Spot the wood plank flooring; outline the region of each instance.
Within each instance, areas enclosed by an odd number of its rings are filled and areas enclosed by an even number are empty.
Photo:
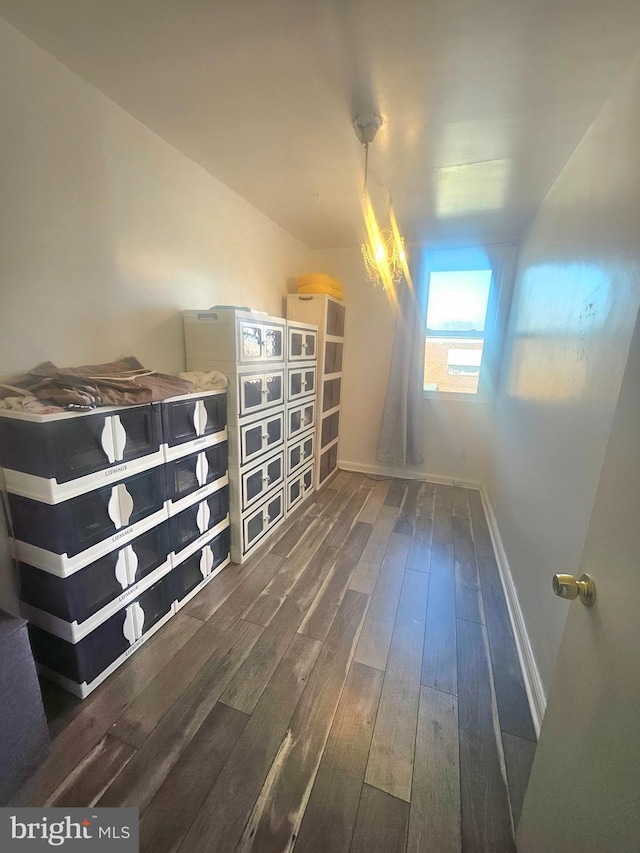
[[[83,703],[47,684],[44,693],[54,740],[49,758],[18,795],[13,805],[100,806],[139,806],[141,851],[152,853],[361,853],[507,853],[515,850],[513,838],[535,749],[535,737],[501,583],[479,493],[456,487],[340,472],[242,566],[231,565]]]

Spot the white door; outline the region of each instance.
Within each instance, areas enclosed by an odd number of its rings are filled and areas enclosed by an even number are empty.
[[[640,328],[636,325],[579,570],[592,576],[597,586],[597,601],[591,609],[576,600],[569,604],[569,614],[517,834],[518,853],[623,853],[640,850]]]

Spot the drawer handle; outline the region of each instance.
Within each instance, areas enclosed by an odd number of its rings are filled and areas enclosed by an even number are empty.
[[[124,457],[124,453],[127,440],[127,434],[119,416],[115,414],[112,418],[114,440],[115,456],[116,461],[121,461]]]
[[[127,554],[127,561],[129,585],[133,584],[136,580],[136,575],[138,568],[138,557],[132,545],[127,545],[124,550]]]
[[[209,472],[209,466],[206,453],[202,452],[197,456],[196,471],[196,476],[199,486],[203,486],[206,483]]]
[[[114,573],[116,579],[124,591],[129,586],[130,582],[127,569],[127,565],[126,548],[120,551],[117,558]]]
[[[117,530],[123,526],[119,489],[122,484],[119,484],[111,488],[111,494],[107,506],[107,512]]]
[[[271,482],[271,478],[267,476],[266,476],[262,478],[262,481],[267,484]]]
[[[266,434],[262,434],[262,436],[261,436],[263,440],[267,440],[269,439],[269,435],[267,432]]]
[[[209,544],[202,549],[200,561],[200,572],[205,579],[210,574],[213,562],[213,555]]]
[[[121,526],[127,526],[129,522],[134,509],[134,502],[132,497],[123,483],[121,483],[116,487],[118,492],[120,511],[121,519],[120,517]]]
[[[208,529],[211,515],[207,500],[201,502],[198,508],[196,519],[197,525],[200,532],[202,534]]]
[[[111,422],[111,417],[106,417],[100,437],[100,442],[110,464],[114,463],[116,459],[116,452],[112,427]]]

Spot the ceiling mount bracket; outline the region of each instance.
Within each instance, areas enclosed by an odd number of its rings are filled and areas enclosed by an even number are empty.
[[[382,117],[376,113],[363,113],[356,116],[353,120],[353,126],[359,140],[363,145],[367,145],[373,142],[379,130],[383,123]]]

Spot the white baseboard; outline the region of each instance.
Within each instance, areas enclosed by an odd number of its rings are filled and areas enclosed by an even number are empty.
[[[504,591],[513,631],[536,735],[539,736],[540,730],[546,707],[546,696],[535,660],[508,561],[495,516],[486,488],[482,484],[480,491]]]
[[[477,481],[459,479],[426,473],[422,471],[416,466],[399,467],[377,464],[364,464],[338,459],[338,467],[344,470],[391,478],[417,480],[439,484],[457,486],[481,491],[481,483]]]

